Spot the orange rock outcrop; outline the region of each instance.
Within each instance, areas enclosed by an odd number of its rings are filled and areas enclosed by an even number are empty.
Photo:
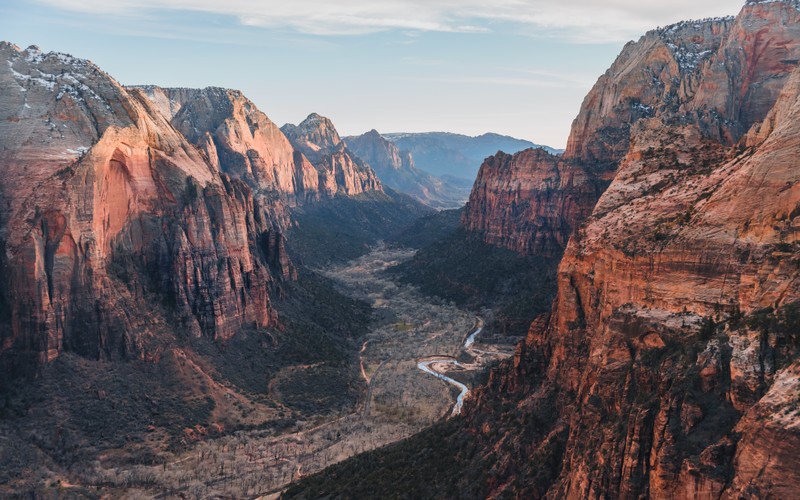
[[[800,394],[798,390],[800,307],[800,169],[800,74],[797,45],[800,16],[797,1],[748,2],[736,19],[687,23],[653,32],[627,48],[586,100],[563,160],[534,151],[486,162],[487,188],[480,196],[509,213],[508,205],[484,193],[528,193],[515,202],[541,207],[557,187],[545,181],[564,179],[564,164],[580,165],[579,172],[614,172],[612,182],[584,221],[576,223],[558,273],[559,291],[551,314],[536,321],[510,364],[493,371],[489,383],[466,410],[472,431],[492,457],[489,486],[493,496],[572,498],[791,498],[800,488]],[[619,121],[621,103],[648,92],[639,83],[641,75],[651,73],[656,60],[675,87],[669,92],[637,101],[653,111],[608,134],[603,131]],[[692,75],[676,72],[681,62],[665,40],[679,32],[693,33],[690,43],[714,42],[692,59]],[[503,237],[513,249],[519,241],[540,241],[509,223]],[[503,424],[494,407],[531,427]],[[558,242],[559,232],[543,225],[531,227]],[[545,221],[540,208],[529,212]]]
[[[243,329],[264,327],[276,323],[268,292],[277,280],[292,280],[297,275],[286,253],[282,232],[288,223],[287,207],[331,197],[382,189],[371,170],[333,155],[329,166],[315,167],[254,104],[237,91],[215,88],[196,90],[122,86],[90,62],[69,56],[1,43],[0,48],[0,232],[0,359],[7,374],[29,371],[68,350],[92,358],[157,359],[172,336],[190,334],[226,340]]]

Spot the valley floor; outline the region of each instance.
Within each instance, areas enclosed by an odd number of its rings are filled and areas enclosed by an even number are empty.
[[[359,405],[340,414],[297,422],[287,433],[276,435],[274,430],[247,430],[200,442],[162,466],[134,465],[111,469],[97,468],[88,473],[81,486],[96,486],[119,497],[150,496],[160,491],[166,496],[180,495],[192,497],[252,497],[276,495],[289,483],[354,455],[404,439],[457,411],[466,388],[472,386],[487,364],[510,355],[509,346],[483,346],[479,335],[474,335],[483,325],[482,320],[448,302],[423,296],[412,286],[395,283],[383,270],[412,257],[414,252],[380,246],[364,257],[320,272],[335,282],[341,293],[371,304],[374,316],[370,332],[361,341],[359,360],[364,387]],[[72,486],[61,482],[61,488]]]

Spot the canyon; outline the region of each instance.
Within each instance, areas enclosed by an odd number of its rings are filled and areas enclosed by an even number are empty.
[[[0,362],[2,366],[0,420],[1,494],[47,494],[64,487],[72,494],[147,494],[167,490],[177,494],[259,494],[281,489],[287,483],[355,454],[412,435],[452,411],[457,398],[444,383],[417,370],[418,361],[446,353],[455,357],[475,318],[449,304],[432,301],[377,274],[385,267],[408,258],[407,249],[395,254],[378,244],[433,210],[385,186],[370,165],[350,151],[329,119],[313,114],[299,125],[279,128],[240,91],[213,87],[198,89],[121,85],[88,60],[1,43],[0,98],[3,102],[1,174],[0,255]],[[481,366],[512,354],[506,345],[487,349],[453,371],[435,364],[433,369],[471,384]],[[399,157],[392,144],[387,147],[369,158],[381,168]],[[340,265],[373,249],[372,260],[338,272],[321,264]],[[271,464],[265,472],[253,470],[252,463]],[[378,288],[365,294],[362,281]]]
[[[800,170],[800,0],[747,0],[738,15],[662,26],[627,44],[584,99],[563,152],[536,146],[510,154],[500,151],[483,160],[464,209],[434,211],[461,206],[463,185],[418,168],[413,155],[452,155],[437,135],[381,134],[341,137],[331,120],[318,114],[279,128],[238,90],[123,86],[89,61],[2,42],[0,52],[0,332],[0,443],[0,494],[138,495],[315,498],[406,496],[412,498],[793,498],[800,487]]]
[[[357,402],[363,391],[354,363],[356,339],[365,334],[371,321],[369,305],[336,292],[332,281],[295,263],[288,251],[286,233],[298,233],[299,210],[332,211],[342,204],[355,204],[363,217],[398,230],[431,210],[398,193],[386,194],[373,169],[340,147],[314,156],[309,148],[295,148],[277,126],[239,91],[213,87],[199,89],[123,86],[89,61],[31,46],[24,50],[4,41],[0,46],[0,114],[0,247],[0,390],[2,394],[2,493],[45,492],[58,483],[91,482],[74,474],[93,469],[101,479],[107,471],[123,470],[130,486],[131,464],[156,468],[196,444],[255,428],[274,436],[307,419],[327,419]],[[343,221],[326,233],[330,235],[363,221]],[[97,459],[103,465],[97,470],[88,465]],[[363,241],[351,245],[363,253]]]
[[[413,155],[408,150],[401,150],[392,142],[373,129],[366,133],[359,136],[346,137],[344,140],[348,147],[357,155],[373,166],[388,186],[411,195],[420,201],[435,208],[443,209],[460,207],[469,194],[469,184],[455,179],[440,178],[421,170],[416,167]]]
[[[796,1],[749,1],[736,17],[686,22],[654,30],[627,46],[585,99],[561,158],[540,149],[493,156],[483,164],[461,222],[488,243],[531,255],[547,256],[565,252],[557,271],[558,290],[551,310],[534,320],[511,361],[491,369],[488,382],[464,401],[463,420],[347,462],[289,489],[291,498],[342,494],[341,483],[351,492],[383,491],[399,482],[410,491],[421,491],[401,478],[412,473],[424,474],[424,496],[510,498],[792,498],[798,489],[798,426],[798,330],[797,208],[800,204],[797,169],[798,53],[800,6]],[[455,465],[438,467],[439,474],[422,472],[436,467],[426,456],[431,448],[449,449],[435,458]],[[356,470],[372,484],[348,481]]]

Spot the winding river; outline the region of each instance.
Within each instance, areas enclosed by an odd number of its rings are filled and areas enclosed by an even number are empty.
[[[424,372],[436,377],[459,388],[460,392],[450,415],[455,416],[460,414],[465,396],[469,393],[469,388],[462,383],[441,373],[434,370],[430,365],[453,365],[460,368],[467,368],[455,359],[440,357],[418,362],[417,367]],[[466,340],[463,347],[465,350],[470,351],[477,337],[482,330],[483,324],[483,320],[478,317],[478,325],[474,332],[469,335]]]

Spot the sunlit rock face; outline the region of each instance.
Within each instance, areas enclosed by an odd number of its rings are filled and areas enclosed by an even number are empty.
[[[307,157],[317,170],[319,179],[319,190],[329,197],[341,194],[350,196],[369,191],[382,191],[381,183],[372,168],[349,151],[340,137],[333,124],[328,118],[313,113],[297,126],[290,124],[284,125],[281,129],[295,148]]]
[[[487,243],[508,248],[522,254],[553,256],[561,255],[574,229],[591,214],[592,209],[607,184],[589,174],[576,163],[551,154],[542,149],[528,149],[512,155],[500,153],[488,158],[481,167],[461,221],[468,230],[479,233]]]
[[[781,498],[793,496],[799,487],[800,395],[797,390],[799,309],[800,143],[799,11],[797,2],[750,2],[736,18],[686,23],[652,32],[628,47],[587,97],[562,160],[537,151],[490,159],[484,167],[482,202],[503,214],[495,220],[469,215],[492,238],[514,248],[548,251],[542,240],[563,241],[563,220],[552,216],[547,204],[558,197],[570,163],[577,179],[597,178],[613,171],[613,176],[588,217],[575,223],[558,273],[559,291],[551,314],[535,321],[511,364],[492,372],[488,386],[465,409],[472,430],[493,455],[489,487],[493,495],[637,498]],[[526,200],[536,238],[517,230],[509,204]],[[508,426],[491,411],[497,407],[514,408],[515,421],[533,422],[531,429]]]
[[[703,139],[729,147],[738,142],[753,125],[764,120],[800,57],[800,31],[796,6],[790,2],[749,2],[738,17],[685,22],[651,31],[636,42],[629,43],[606,73],[602,75],[585,99],[573,124],[565,153],[560,158],[540,151],[519,152],[513,159],[501,154],[487,159],[478,176],[463,221],[470,230],[482,233],[488,243],[531,254],[552,254],[565,248],[569,236],[591,212],[628,153],[637,123],[655,118],[670,126],[691,125],[698,129]]]
[[[95,358],[157,359],[175,331],[225,340],[243,328],[268,326],[275,320],[267,290],[274,279],[289,279],[294,272],[285,254],[274,205],[259,190],[282,190],[289,197],[305,197],[304,189],[317,184],[302,182],[302,164],[284,136],[256,114],[246,114],[248,103],[237,92],[220,90],[186,91],[161,101],[151,99],[153,91],[123,87],[91,63],[58,53],[44,54],[34,47],[23,50],[6,42],[0,45],[0,144],[0,241],[4,250],[0,256],[0,351],[7,370],[26,370],[69,351]],[[209,123],[197,121],[197,147],[175,125],[196,106],[216,99],[227,100],[241,122],[216,117],[217,104],[207,107]],[[271,140],[286,147],[267,147],[273,157],[235,157],[237,146],[255,151]],[[206,124],[216,135],[198,132]],[[317,171],[308,165],[315,183]]]

